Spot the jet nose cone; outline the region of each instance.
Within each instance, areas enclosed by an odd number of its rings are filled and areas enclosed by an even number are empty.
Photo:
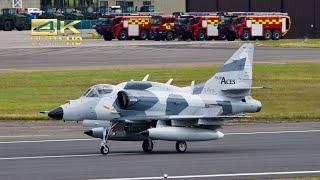
[[[57,120],[62,120],[63,116],[63,108],[59,107],[49,112],[48,115],[49,117]]]
[[[262,104],[259,100],[258,102],[257,111],[255,112],[260,112],[262,107]]]

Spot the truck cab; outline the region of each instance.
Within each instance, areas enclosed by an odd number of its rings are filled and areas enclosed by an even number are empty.
[[[193,23],[191,21],[194,17],[195,16],[185,15],[181,15],[175,19],[174,25],[175,37],[178,37],[179,40],[184,40],[193,39],[191,27]]]
[[[170,41],[175,39],[174,32],[174,24],[176,17],[174,16],[153,16],[151,19],[151,35],[153,39],[157,41],[162,40],[166,40]]]

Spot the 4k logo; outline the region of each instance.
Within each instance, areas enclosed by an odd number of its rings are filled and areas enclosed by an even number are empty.
[[[79,31],[73,26],[79,23],[81,21],[73,21],[70,23],[66,25],[65,25],[64,21],[60,21],[58,22],[57,19],[32,19],[31,35],[36,36],[57,36],[58,34],[58,24],[59,22],[60,32],[61,35],[66,35],[65,30],[68,29],[74,34],[80,34],[80,31]]]
[[[222,77],[221,80],[221,84],[235,84],[235,80],[233,79],[225,79],[225,77]]]

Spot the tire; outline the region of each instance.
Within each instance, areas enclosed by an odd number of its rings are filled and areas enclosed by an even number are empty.
[[[250,40],[251,38],[251,36],[249,30],[244,30],[241,36],[241,40],[246,41]]]
[[[272,32],[270,30],[266,30],[264,33],[264,38],[262,39],[266,40],[270,40],[272,37]]]
[[[226,37],[227,40],[230,41],[235,41],[236,37],[236,35],[232,33],[228,33]]]
[[[174,35],[172,31],[168,31],[170,32],[167,32],[166,36],[166,40],[169,41],[175,40],[174,39]]]
[[[139,39],[142,40],[146,40],[148,38],[148,34],[146,30],[142,30],[140,33]]]
[[[149,140],[144,140],[142,144],[142,148],[144,152],[148,153],[152,152],[153,148],[153,142],[151,141],[150,140],[151,144],[149,144]]]
[[[107,146],[101,146],[100,151],[101,154],[106,155],[109,153],[109,147]]]
[[[206,35],[204,31],[202,30],[200,30],[198,34],[197,39],[199,41],[204,41],[206,39]]]
[[[15,28],[19,31],[21,31],[25,30],[25,27],[24,26],[18,26]]]
[[[226,40],[227,37],[226,34],[222,33],[220,35],[219,33],[218,40]]]
[[[104,40],[107,41],[111,41],[112,39],[113,38],[109,35],[103,35]]]
[[[187,149],[187,145],[185,141],[177,141],[176,144],[176,151],[179,153],[184,153]]]
[[[4,25],[4,29],[3,27],[4,31],[12,31],[13,29],[13,25],[12,21],[5,21]]]
[[[279,30],[274,30],[272,34],[272,39],[275,40],[279,40],[281,38],[281,34]]]
[[[118,37],[117,36],[118,40],[127,40],[128,38],[127,32],[125,30],[121,30]]]
[[[148,40],[154,40],[155,37],[153,33],[151,32],[149,32],[148,36]]]

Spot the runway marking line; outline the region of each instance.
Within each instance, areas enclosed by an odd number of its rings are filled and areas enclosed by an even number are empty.
[[[33,159],[40,159],[57,158],[65,158],[82,157],[86,157],[101,156],[106,156],[104,155],[100,154],[83,154],[81,155],[64,155],[48,156],[37,156],[21,157],[12,157],[0,158],[0,160],[16,160]],[[129,155],[140,154],[142,153],[114,153],[110,154],[106,155],[107,158],[108,155],[109,156],[126,155]]]
[[[13,138],[28,137],[47,137],[51,135],[14,135],[12,136],[0,136],[0,138]]]
[[[38,140],[30,140],[12,141],[1,141],[0,144],[8,144],[25,143],[36,143],[55,142],[63,142],[82,141],[87,141],[100,140],[98,139],[94,139],[84,138],[82,139],[56,139]],[[224,134],[227,136],[234,135],[248,135],[267,134],[277,134],[296,133],[305,133],[320,132],[320,130],[295,130],[291,131],[268,131],[262,132],[264,131],[258,132],[252,132],[234,133],[228,133]]]
[[[320,170],[317,170],[313,171],[297,171],[279,172],[270,172],[252,173],[244,173],[226,174],[218,174],[200,175],[194,175],[176,176],[168,176],[165,178],[164,176],[152,177],[143,177],[125,178],[118,178],[100,179],[90,179],[93,180],[145,180],[164,179],[178,179],[197,178],[205,178],[224,177],[230,177],[249,176],[257,176],[276,175],[284,175],[303,174],[319,174],[320,172]]]

